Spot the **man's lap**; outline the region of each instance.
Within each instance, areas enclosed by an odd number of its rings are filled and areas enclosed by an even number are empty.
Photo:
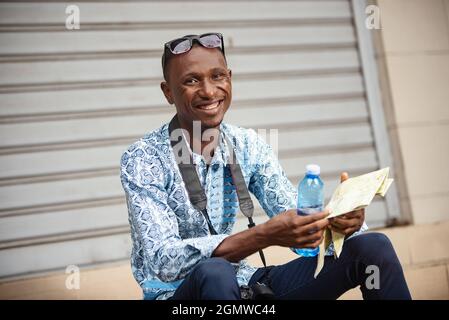
[[[384,285],[383,291],[373,292],[364,287],[361,288],[365,298],[407,298],[408,289],[404,279],[402,269],[389,239],[381,233],[370,232],[361,234],[346,240],[340,257],[336,259],[332,256],[327,256],[323,268],[318,276],[314,279],[314,274],[317,264],[317,257],[300,257],[282,265],[267,267],[270,279],[269,284],[277,299],[336,299],[345,292],[363,283],[368,276],[367,266],[376,265],[381,269],[385,271],[381,278]],[[227,277],[221,281],[226,284],[221,289],[216,286],[207,286],[208,291],[212,290],[233,291],[233,297],[237,295],[237,285],[235,275],[229,262],[220,258],[212,258],[205,261],[209,267],[204,268],[204,262],[194,269],[180,288],[175,296],[184,296],[184,299],[193,294],[181,294],[181,290],[186,293],[195,287],[199,289],[195,279],[199,279],[199,274],[205,282],[204,274],[206,273],[208,279],[217,284],[215,277]],[[259,268],[250,280],[250,285],[258,281],[267,283],[264,273],[264,268]],[[216,273],[211,270],[223,269]],[[223,270],[227,270],[226,276],[223,275]],[[388,287],[398,288],[389,291]],[[212,269],[210,263],[215,264]]]
[[[344,248],[338,260],[332,256],[326,256],[324,266],[317,278],[314,278],[314,274],[317,264],[317,257],[299,257],[285,264],[270,268],[269,275],[271,281],[270,285],[277,298],[282,299],[336,299],[342,294],[350,289],[359,285],[358,279],[351,268],[355,263],[362,268],[378,261],[382,257],[378,255],[379,246],[389,245],[389,240],[385,235],[378,233],[364,233],[351,238],[345,241]],[[267,282],[264,276],[263,267],[256,272],[250,281],[250,284],[259,281]],[[361,272],[366,270],[357,270]]]

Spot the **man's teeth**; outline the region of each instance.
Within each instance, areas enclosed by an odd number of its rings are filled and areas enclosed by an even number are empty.
[[[199,108],[207,110],[213,109],[217,107],[219,106],[217,105],[221,102],[219,101],[216,102],[208,105],[205,105],[199,106]]]

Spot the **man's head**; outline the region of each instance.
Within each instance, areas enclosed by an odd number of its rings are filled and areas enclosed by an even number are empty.
[[[228,68],[224,54],[224,46],[221,35],[214,37],[205,37],[201,36],[186,36],[167,43],[164,48],[163,65],[165,81],[161,82],[161,88],[168,102],[176,106],[178,118],[182,126],[192,127],[192,121],[201,121],[203,129],[217,127],[222,121],[225,113],[229,108],[232,97],[231,72]]]

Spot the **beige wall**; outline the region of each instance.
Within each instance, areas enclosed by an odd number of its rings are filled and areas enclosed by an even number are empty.
[[[449,0],[378,0],[381,17],[381,30],[377,33],[379,37],[378,52],[379,65],[384,66],[382,81],[384,89],[387,81],[389,90],[383,90],[383,96],[388,95],[387,114],[389,132],[397,143],[395,147],[402,158],[402,167],[399,171],[404,175],[401,199],[403,204],[408,201],[411,207],[411,215],[413,222],[417,224],[441,221],[449,219],[449,172],[448,168],[449,162]]]

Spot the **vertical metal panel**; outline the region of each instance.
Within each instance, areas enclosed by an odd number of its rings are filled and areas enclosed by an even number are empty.
[[[394,178],[395,170],[393,164],[388,133],[386,127],[386,121],[380,91],[379,82],[379,78],[376,65],[375,52],[373,46],[373,40],[371,32],[365,25],[366,17],[365,11],[367,4],[367,0],[352,0],[352,4],[354,12],[354,17],[356,28],[359,52],[361,59],[363,73],[363,77],[365,84],[367,99],[375,141],[375,144],[380,167],[390,167],[390,174]],[[399,196],[397,191],[396,184],[393,184],[386,196],[386,202],[388,210],[388,219],[400,218]]]

